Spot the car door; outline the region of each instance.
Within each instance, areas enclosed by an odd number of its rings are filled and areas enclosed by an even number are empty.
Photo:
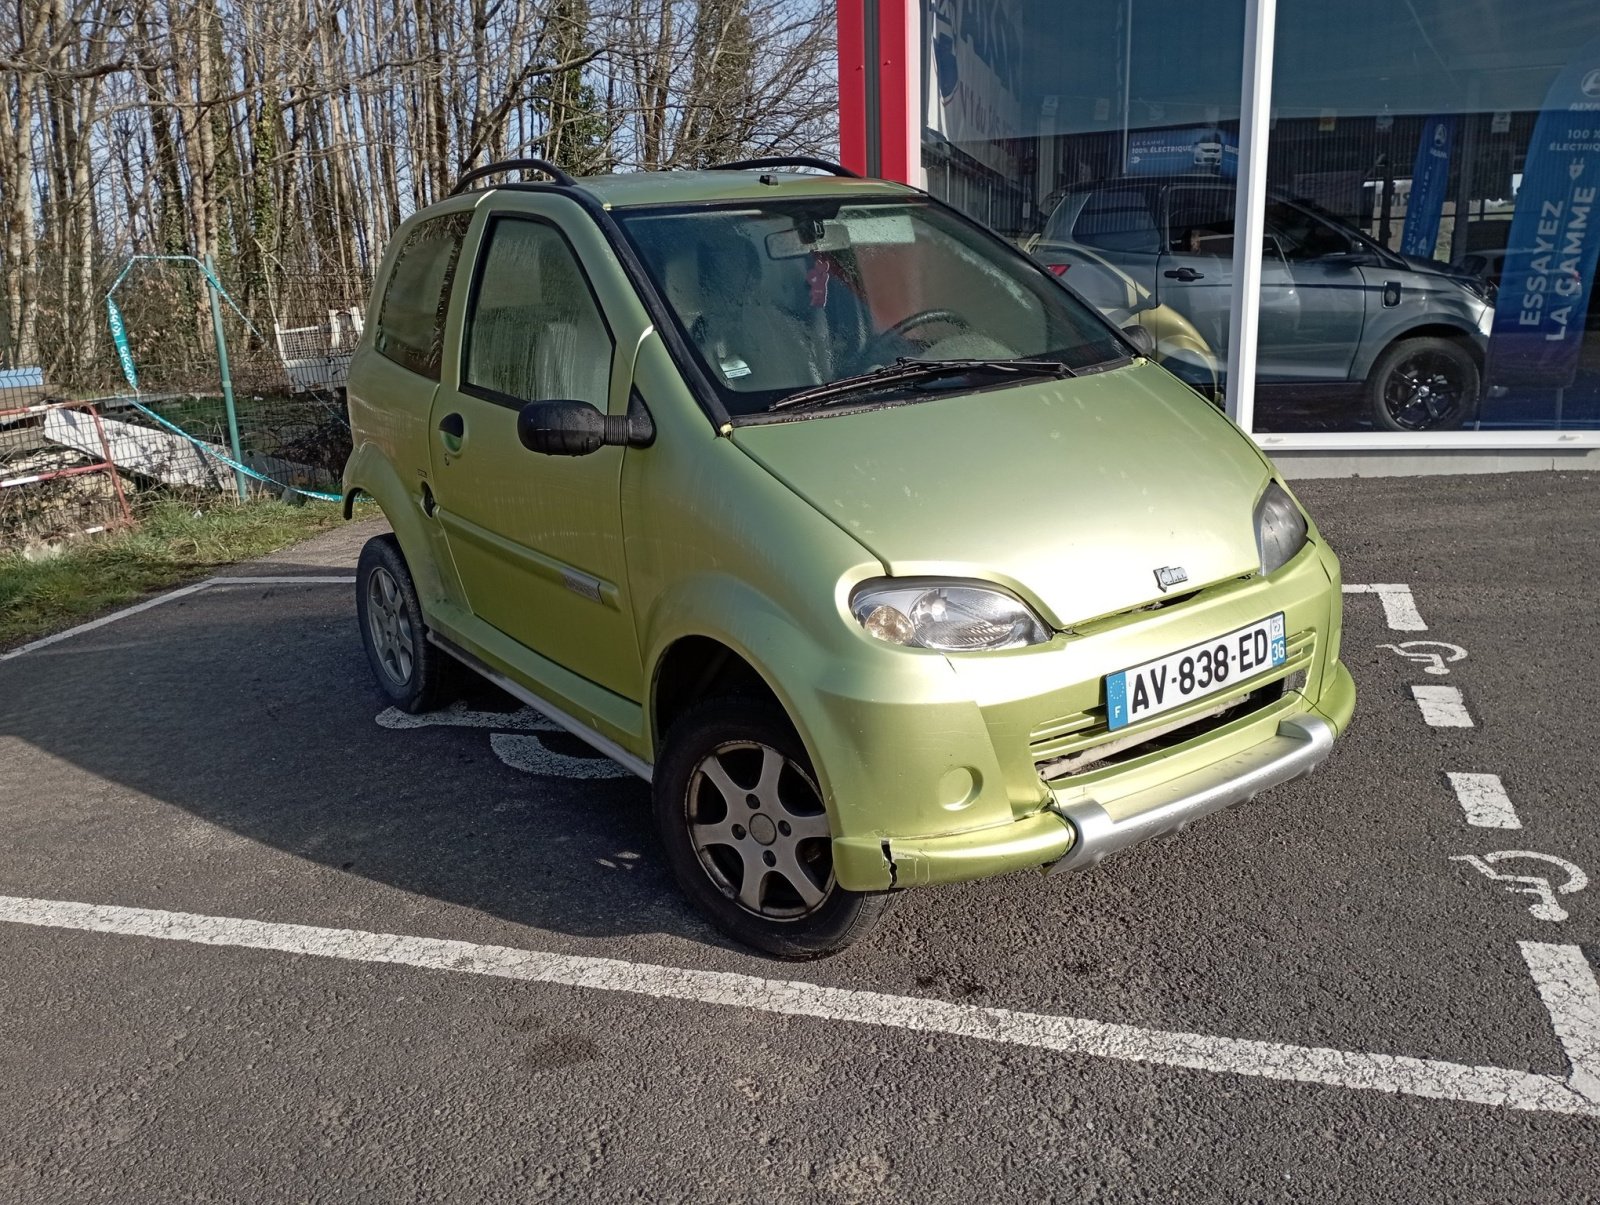
[[[1155,283],[1157,299],[1184,314],[1211,347],[1219,363],[1226,362],[1232,312],[1235,190],[1229,186],[1186,185],[1168,187],[1165,205],[1163,249],[1156,266]],[[1269,237],[1263,249],[1258,349],[1258,376],[1269,378],[1283,375],[1282,354],[1293,339],[1300,303],[1295,283],[1274,241]]]
[[[619,496],[623,448],[605,447],[588,456],[562,457],[536,454],[519,443],[517,414],[527,402],[574,398],[613,414],[626,413],[632,373],[631,354],[641,334],[637,314],[615,304],[608,315],[593,285],[595,261],[609,254],[586,212],[568,197],[509,193],[497,194],[481,222],[469,293],[452,311],[445,372],[432,410],[432,480],[441,523],[473,614],[538,655],[627,699],[641,698],[641,670],[627,593]]]
[[[1350,256],[1357,246],[1347,234],[1307,210],[1282,199],[1270,199],[1265,210],[1267,231],[1281,249],[1300,301],[1293,325],[1273,354],[1278,372],[1286,378],[1314,381],[1339,381],[1346,380],[1361,340],[1368,304],[1381,304],[1382,289],[1371,290],[1357,259]]]

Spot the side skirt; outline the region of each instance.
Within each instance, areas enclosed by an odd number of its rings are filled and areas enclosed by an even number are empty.
[[[615,742],[597,732],[488,665],[463,648],[431,629],[428,633],[429,641],[473,671],[624,767],[645,781],[650,782],[653,776],[653,766],[627,751]]]

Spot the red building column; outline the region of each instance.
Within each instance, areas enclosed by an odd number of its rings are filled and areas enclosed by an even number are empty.
[[[840,155],[844,165],[860,173],[921,186],[921,116],[922,0],[838,0],[839,32]]]

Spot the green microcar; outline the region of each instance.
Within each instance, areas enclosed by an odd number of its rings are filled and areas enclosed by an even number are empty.
[[[1009,243],[919,191],[804,160],[758,160],[711,170],[573,179],[537,160],[495,165],[403,224],[386,253],[348,383],[354,445],[343,490],[376,499],[394,530],[362,551],[356,590],[362,636],[381,690],[412,712],[440,704],[451,660],[470,667],[649,781],[664,853],[688,897],[724,932],[774,955],[805,959],[838,950],[867,930],[892,891],[1035,868],[1070,871],[1314,768],[1351,719],[1355,688],[1340,660],[1339,563],[1266,459],[1225,417]],[[548,182],[466,187],[514,168],[543,172]]]

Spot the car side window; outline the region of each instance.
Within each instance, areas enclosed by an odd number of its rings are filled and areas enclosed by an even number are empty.
[[[455,270],[471,213],[465,210],[420,222],[405,238],[388,279],[379,311],[374,347],[382,355],[410,371],[438,382],[442,358],[443,332]]]
[[[1278,241],[1286,258],[1290,260],[1310,260],[1351,251],[1353,247],[1349,237],[1307,211],[1280,200],[1268,201],[1265,217],[1267,229]]]
[[[1151,205],[1150,189],[1135,186],[1097,189],[1088,196],[1074,224],[1073,240],[1087,245],[1112,251],[1154,253],[1160,250],[1160,237]]]
[[[1181,255],[1231,258],[1233,254],[1235,193],[1231,189],[1191,187],[1171,189],[1168,197],[1166,251]]]
[[[585,400],[603,411],[607,408],[614,341],[576,254],[558,227],[537,219],[507,216],[494,218],[485,237],[466,325],[462,385],[495,400],[510,403],[562,399]]]

